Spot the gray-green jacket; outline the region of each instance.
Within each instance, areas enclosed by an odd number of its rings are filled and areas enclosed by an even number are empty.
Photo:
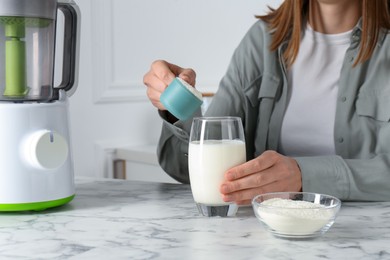
[[[390,199],[390,38],[387,34],[382,34],[371,60],[352,68],[353,61],[357,57],[361,31],[360,24],[353,30],[351,44],[346,53],[341,71],[334,131],[334,141],[337,155],[306,157],[295,157],[302,172],[303,191],[323,193],[335,196],[345,200],[382,201]],[[218,90],[206,113],[207,116],[240,116],[243,122],[246,136],[247,158],[249,160],[259,155],[266,150],[278,150],[278,145],[284,112],[286,108],[288,91],[285,68],[281,58],[283,46],[276,52],[269,52],[271,38],[265,23],[259,20],[252,26],[235,51],[225,76],[221,80]],[[187,158],[189,133],[192,119],[171,124],[164,120],[157,153],[161,167],[171,176],[182,183],[189,183]],[[164,119],[164,112],[159,112]],[[199,112],[193,116],[201,116]]]

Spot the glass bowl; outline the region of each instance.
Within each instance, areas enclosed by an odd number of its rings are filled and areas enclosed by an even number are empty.
[[[278,237],[296,239],[301,239],[312,238],[320,236],[327,232],[333,224],[341,206],[341,201],[337,198],[329,195],[305,192],[279,192],[277,193],[269,193],[258,195],[252,199],[252,207],[257,218],[262,222],[266,229],[274,235]]]

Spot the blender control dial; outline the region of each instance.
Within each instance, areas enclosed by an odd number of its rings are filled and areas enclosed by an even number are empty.
[[[61,166],[66,161],[69,152],[69,148],[66,139],[60,134],[55,131],[47,130],[42,130],[35,132],[28,137],[24,148],[26,160],[33,166],[37,168],[50,170],[51,169],[55,169]]]

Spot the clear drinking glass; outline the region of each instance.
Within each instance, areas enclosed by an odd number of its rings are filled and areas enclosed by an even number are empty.
[[[242,123],[240,117],[195,117],[193,121],[190,135],[189,152],[188,156],[189,160],[189,172],[192,194],[200,213],[205,216],[219,216],[223,217],[236,215],[238,207],[236,204],[223,202],[220,192],[220,187],[224,179],[224,174],[228,169],[246,162],[246,154],[244,133]]]

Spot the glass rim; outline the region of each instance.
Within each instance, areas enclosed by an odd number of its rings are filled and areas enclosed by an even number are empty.
[[[193,121],[197,120],[202,121],[232,121],[237,120],[241,121],[241,118],[237,116],[214,116],[216,117],[210,116],[203,116],[199,117],[195,117],[194,116]]]

